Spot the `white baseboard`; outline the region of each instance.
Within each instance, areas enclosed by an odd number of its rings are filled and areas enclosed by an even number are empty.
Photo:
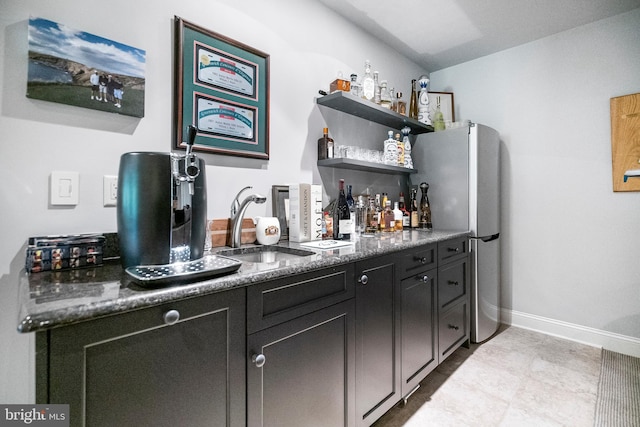
[[[606,349],[612,351],[636,357],[640,357],[640,339],[597,329],[516,311],[505,309],[501,309],[501,316],[502,323],[562,338],[592,346]]]

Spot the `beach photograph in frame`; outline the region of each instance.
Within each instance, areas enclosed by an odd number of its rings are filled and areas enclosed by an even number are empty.
[[[27,97],[35,99],[137,117],[144,117],[146,51],[82,31],[70,28],[65,25],[41,18],[30,17],[28,33],[28,60]]]
[[[193,150],[220,154],[269,160],[269,55],[243,43],[202,27],[175,16],[175,98],[174,147],[180,149],[186,148],[186,129],[190,124],[197,128]]]

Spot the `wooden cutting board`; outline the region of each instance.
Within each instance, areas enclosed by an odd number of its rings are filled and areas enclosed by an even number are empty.
[[[209,222],[209,227],[211,234],[212,247],[231,246],[231,220],[227,218],[225,219],[214,219]],[[256,231],[253,219],[249,218],[244,218],[242,223],[241,242],[243,244],[251,244],[256,242]]]
[[[625,183],[624,178],[625,172],[629,170],[636,170],[640,169],[640,93],[628,95],[619,97],[611,98],[610,103],[611,126],[612,162],[613,184],[613,192],[630,191],[640,191],[640,177],[629,177]]]

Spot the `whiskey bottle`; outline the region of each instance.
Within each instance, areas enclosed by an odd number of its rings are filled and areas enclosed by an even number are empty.
[[[375,70],[373,74],[374,78],[374,102],[379,105],[381,104],[381,88],[379,80],[379,72]]]
[[[336,240],[349,240],[352,227],[350,213],[346,198],[344,186],[344,179],[339,179],[339,193],[337,202],[334,209],[333,218],[333,238]]]
[[[372,73],[371,72],[371,66],[369,60],[365,60],[365,70],[364,75],[362,81],[362,98],[370,101],[374,101],[375,91],[375,85]]]
[[[426,182],[420,183],[420,187],[422,194],[420,204],[419,227],[421,229],[432,230],[432,224],[431,211],[427,193],[429,186]]]
[[[405,201],[405,197],[403,192],[400,192],[399,199],[399,203],[398,201],[400,211],[402,212],[402,221],[403,229],[408,229],[411,227],[410,216],[410,211],[407,209]]]
[[[388,232],[395,232],[395,216],[393,211],[391,207],[391,201],[387,199],[385,203],[384,216],[384,227],[381,231]]]
[[[407,114],[406,102],[402,99],[403,95],[402,92],[397,92],[396,94],[397,102],[396,100],[397,105],[397,109],[396,111],[400,114],[406,116]]]
[[[369,197],[369,207],[367,211],[366,217],[365,234],[375,234],[378,230],[378,213],[376,210],[375,200],[373,197]]]
[[[333,139],[328,136],[328,129],[326,126],[323,130],[323,136],[318,139],[318,160],[321,160],[329,158],[333,158],[333,147],[334,143]]]

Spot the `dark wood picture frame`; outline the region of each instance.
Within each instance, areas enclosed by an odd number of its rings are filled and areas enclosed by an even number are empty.
[[[193,150],[220,154],[269,160],[269,55],[240,42],[204,28],[175,16],[175,115],[174,148],[186,148],[186,130],[188,125],[193,125],[198,129],[194,143]]]

